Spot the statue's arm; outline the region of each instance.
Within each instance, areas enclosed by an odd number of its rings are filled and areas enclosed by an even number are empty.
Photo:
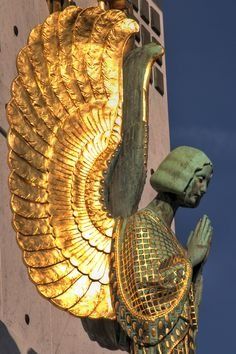
[[[146,291],[152,294],[153,298],[157,296],[165,296],[166,292],[170,292],[174,296],[173,300],[177,306],[184,293],[188,293],[192,278],[192,268],[191,264],[187,258],[179,253],[178,245],[173,240],[173,238],[168,235],[169,231],[163,227],[162,223],[146,217],[145,212],[141,212],[134,215],[126,228],[124,235],[122,251],[121,257],[124,264],[128,264],[134,269],[134,280],[136,284],[136,288],[139,294],[139,298],[145,303],[146,299]],[[131,252],[126,252],[127,249],[131,249]]]
[[[203,285],[203,276],[202,274],[204,265],[208,257],[210,250],[211,243],[213,231],[209,218],[205,214],[199,221],[194,231],[191,232],[187,243],[187,249],[188,255],[193,267],[193,274],[192,278],[194,294],[195,307],[197,318],[198,314],[199,306],[201,302]]]
[[[203,285],[203,273],[202,275],[203,269],[203,264],[201,264],[193,268],[193,280],[192,278],[194,295],[195,309],[197,318],[198,318],[198,314],[199,308],[201,301],[202,297]]]

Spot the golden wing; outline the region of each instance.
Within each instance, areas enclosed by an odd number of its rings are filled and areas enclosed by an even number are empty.
[[[83,9],[72,6],[59,13],[53,13],[46,21],[31,31],[27,46],[19,53],[17,63],[19,76],[13,81],[12,98],[8,105],[8,116],[10,124],[8,139],[10,147],[9,160],[11,171],[10,180],[11,200],[18,243],[24,251],[23,255],[30,276],[40,293],[61,308],[77,316],[95,318],[114,318],[114,313],[111,303],[109,287],[109,258],[114,221],[109,215],[104,206],[103,191],[103,176],[121,140],[122,69],[124,47],[130,35],[138,30],[138,25],[121,11],[114,10],[104,11],[98,7]]]

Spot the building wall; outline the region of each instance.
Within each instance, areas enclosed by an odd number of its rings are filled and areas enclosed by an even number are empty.
[[[83,329],[80,320],[60,310],[53,306],[39,295],[34,285],[29,281],[26,269],[22,261],[22,254],[16,242],[14,232],[11,223],[11,213],[9,204],[8,177],[9,172],[7,164],[7,145],[4,136],[0,135],[0,233],[0,350],[0,354],[31,354],[35,353],[42,354],[73,354],[77,353],[98,354],[108,353],[109,351],[101,348],[95,343],[90,341]],[[10,98],[10,85],[16,74],[16,56],[18,52],[25,44],[30,30],[36,25],[44,20],[48,14],[48,9],[45,1],[33,0],[10,0],[0,0],[0,21],[1,25],[0,38],[0,125],[3,129],[8,130],[8,125],[5,114],[5,106]],[[155,89],[154,84],[150,85],[150,134],[148,172],[149,177],[151,167],[155,169],[160,161],[169,152],[169,142],[165,66],[165,61],[160,68],[164,79],[164,94],[162,95]],[[155,195],[147,183],[141,205],[146,203]],[[76,1],[81,7],[92,6],[96,1]],[[163,44],[163,24],[161,15],[161,32],[159,40]],[[135,12],[136,17],[139,18],[139,13]],[[147,27],[143,19],[142,24]]]

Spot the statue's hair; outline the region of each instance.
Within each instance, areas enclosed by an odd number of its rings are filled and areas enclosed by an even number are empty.
[[[193,177],[195,172],[202,169],[206,165],[212,165],[212,163],[208,157],[202,151],[195,148],[190,147],[186,146],[180,146],[170,152],[167,156],[161,163],[158,168],[151,177],[150,182],[152,186],[156,191],[161,192],[167,192],[172,193],[178,195],[182,195],[186,189]]]

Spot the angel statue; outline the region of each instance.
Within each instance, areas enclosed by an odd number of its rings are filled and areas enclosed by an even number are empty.
[[[17,59],[18,75],[12,86],[12,98],[7,107],[10,130],[8,135],[10,175],[9,182],[13,215],[13,223],[29,275],[40,293],[52,303],[74,315],[83,319],[83,324],[91,339],[96,340],[104,347],[112,349],[122,349],[132,353],[180,354],[194,353],[198,311],[201,295],[202,268],[209,252],[212,230],[209,219],[204,215],[189,238],[187,248],[182,246],[171,229],[171,223],[178,207],[194,207],[198,205],[212,176],[212,163],[204,153],[192,147],[179,147],[170,153],[151,177],[151,185],[159,194],[145,209],[137,211],[146,178],[148,131],[148,87],[152,65],[163,53],[163,48],[153,43],[140,48],[127,50],[127,42],[138,29],[138,24],[124,11],[100,6],[83,9],[70,5],[64,11],[54,13],[47,18],[45,22],[32,30],[26,46],[20,52]]]

